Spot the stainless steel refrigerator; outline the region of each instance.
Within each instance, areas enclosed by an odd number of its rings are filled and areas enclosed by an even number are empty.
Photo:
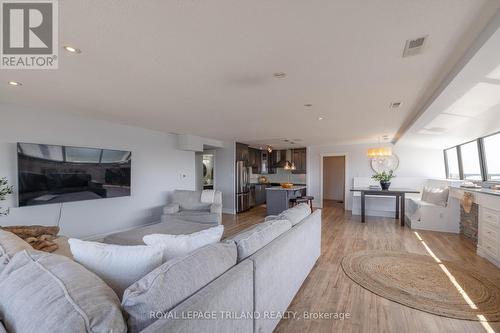
[[[237,161],[236,164],[236,211],[237,213],[245,211],[250,208],[250,195],[249,172],[249,168],[244,161]]]

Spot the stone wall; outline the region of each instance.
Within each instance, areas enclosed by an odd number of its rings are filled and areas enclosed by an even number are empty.
[[[470,240],[477,246],[478,234],[478,226],[479,210],[479,206],[474,203],[470,213],[465,212],[461,205],[460,224],[460,233],[466,238]]]

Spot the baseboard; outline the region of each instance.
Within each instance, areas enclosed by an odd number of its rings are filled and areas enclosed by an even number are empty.
[[[378,217],[382,217],[395,218],[395,211],[389,211],[371,210],[366,210],[365,215],[367,216]],[[361,211],[356,209],[357,210],[352,210],[352,214],[357,216],[361,215]]]
[[[222,213],[226,214],[235,215],[236,213],[234,209],[229,209],[223,208],[222,211]]]
[[[488,260],[500,268],[500,261],[499,261],[490,255],[478,244],[477,247],[477,254],[482,257]]]

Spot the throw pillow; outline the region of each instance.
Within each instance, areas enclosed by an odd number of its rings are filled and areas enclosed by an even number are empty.
[[[285,219],[290,221],[292,225],[293,226],[300,222],[301,221],[306,217],[311,214],[311,210],[308,204],[303,203],[288,209],[279,214],[277,219],[281,219],[279,220]]]
[[[10,260],[16,253],[26,249],[32,249],[31,245],[30,245],[22,239],[16,235],[11,232],[0,229],[0,273]]]
[[[276,220],[278,219],[278,215],[269,215],[265,217],[264,222],[273,221],[271,220]]]
[[[193,251],[206,245],[219,242],[222,236],[224,228],[223,224],[218,226],[210,228],[186,235],[154,234],[143,236],[143,240],[146,245],[159,247],[163,249],[163,256],[165,261],[178,257],[185,256]]]
[[[281,220],[275,219],[255,225],[243,231],[229,239],[236,243],[238,255],[238,263],[265,246],[292,227],[290,220]]]
[[[447,205],[449,194],[449,188],[424,187],[423,191],[422,192],[422,201],[424,201],[432,204],[441,206],[446,207]]]
[[[150,312],[161,312],[166,313],[191,296],[220,276],[236,264],[236,248],[233,242],[229,243],[224,242],[208,245],[195,251],[188,255],[168,261],[132,285],[125,291],[121,305],[128,315],[128,321],[129,333],[137,333],[152,324],[156,319],[150,316]],[[196,332],[201,331],[194,329],[190,330]],[[231,295],[231,297],[238,297],[238,295]]]
[[[0,274],[0,309],[3,324],[8,332],[106,332],[125,333],[127,329],[121,310],[119,299],[112,289],[94,274],[90,272],[80,265],[66,257],[33,250],[23,250],[15,255],[7,266]]]
[[[81,264],[104,280],[117,294],[121,298],[125,289],[132,284],[146,275],[154,269],[162,264],[163,254],[162,249],[155,247],[141,245],[133,246],[127,246],[115,245],[86,241],[75,239],[68,240],[74,260]]]

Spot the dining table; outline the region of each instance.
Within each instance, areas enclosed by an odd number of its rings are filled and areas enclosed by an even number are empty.
[[[368,187],[364,188],[361,187],[357,188],[352,188],[351,192],[361,192],[361,222],[365,224],[366,216],[366,196],[394,196],[396,200],[395,219],[401,219],[401,226],[405,226],[405,195],[412,193],[420,193],[420,191],[414,189],[400,188],[390,188],[386,190],[379,188],[372,188]]]

